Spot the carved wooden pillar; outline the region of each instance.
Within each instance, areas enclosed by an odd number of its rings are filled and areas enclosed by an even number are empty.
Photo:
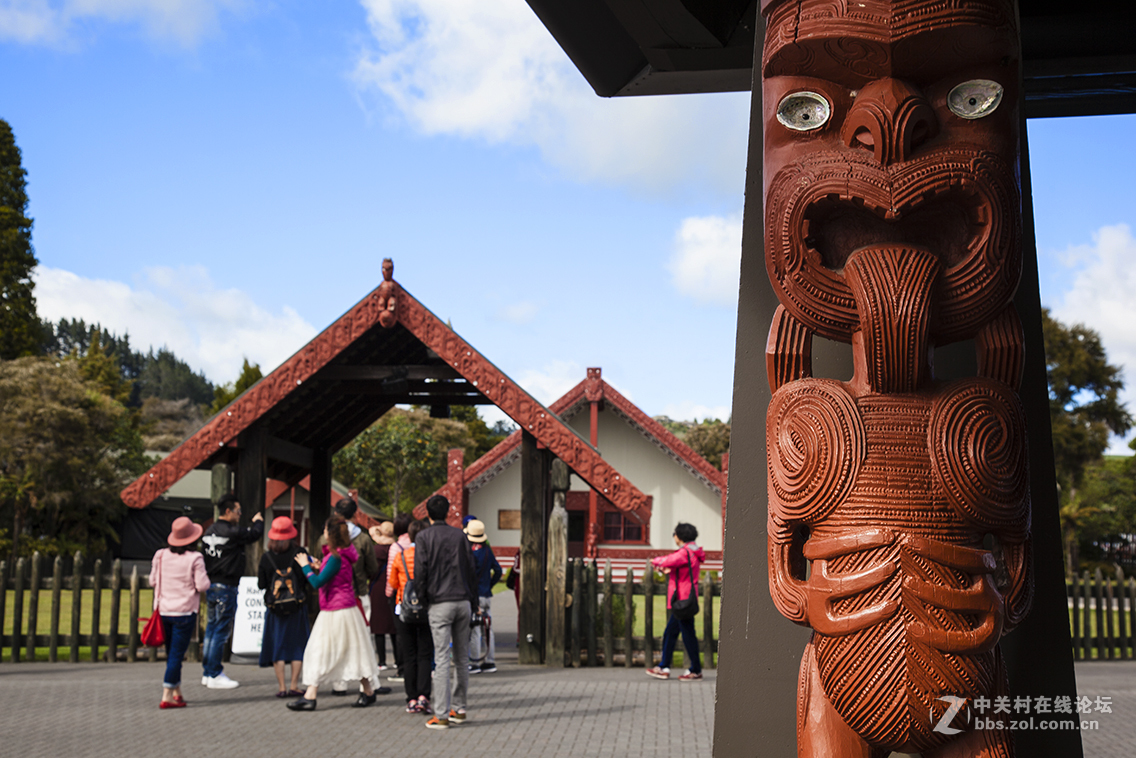
[[[521,585],[519,615],[518,659],[521,664],[541,664],[544,647],[543,632],[544,628],[545,552],[546,497],[548,484],[548,451],[538,448],[536,438],[525,431],[522,438],[521,474],[522,478],[521,511],[520,581]]]
[[[546,574],[547,580],[545,654],[546,666],[558,668],[565,666],[566,616],[565,612],[567,567],[567,524],[566,495],[570,482],[569,470],[562,460],[554,459],[551,465],[551,485],[553,505],[549,518]]]
[[[238,444],[237,498],[241,505],[241,526],[248,526],[253,516],[259,513],[263,515],[266,502],[267,458],[267,435],[262,424],[254,424],[239,435]],[[249,544],[246,548],[246,575],[255,575],[263,549],[262,541]]]
[[[448,476],[446,488],[446,495],[450,503],[450,509],[446,519],[447,523],[458,528],[462,528],[462,522],[467,512],[467,502],[464,491],[464,450],[460,448],[449,449],[447,456],[447,470]]]
[[[595,448],[598,444],[598,416],[600,405],[603,399],[603,388],[600,368],[588,368],[585,383],[585,399],[589,402],[590,410],[590,444]],[[585,538],[585,557],[594,559],[597,555],[600,531],[598,504],[598,494],[594,487],[589,490],[589,499],[588,522]]]

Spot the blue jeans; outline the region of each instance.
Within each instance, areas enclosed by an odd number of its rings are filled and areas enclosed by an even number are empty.
[[[694,673],[701,673],[700,651],[694,625],[694,619],[679,620],[672,612],[669,617],[663,636],[660,666],[669,670],[677,641],[681,630],[682,639],[691,660],[690,671]]]
[[[187,649],[197,623],[197,613],[184,616],[160,616],[166,641],[167,663],[163,686],[171,689],[180,686],[182,665]]]
[[[237,604],[237,585],[213,584],[207,591],[207,623],[202,649],[204,676],[216,677],[223,671],[222,660],[225,647],[232,634]]]

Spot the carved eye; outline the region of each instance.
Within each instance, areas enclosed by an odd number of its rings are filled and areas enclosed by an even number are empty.
[[[777,119],[784,126],[795,131],[810,131],[820,128],[829,120],[831,113],[831,108],[827,100],[818,93],[807,91],[801,91],[786,96],[779,105],[777,111]]]
[[[948,95],[947,102],[948,106],[953,113],[963,119],[978,119],[989,115],[996,110],[1002,99],[1004,88],[996,82],[988,80],[978,79],[966,81],[956,86]]]

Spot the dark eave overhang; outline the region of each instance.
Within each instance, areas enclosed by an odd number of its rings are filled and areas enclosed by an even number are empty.
[[[526,0],[600,97],[746,91],[751,88],[754,33],[759,0],[576,0]],[[1131,0],[1088,0],[1079,4],[1058,0],[1022,0],[1021,7],[1026,116],[1031,118],[1136,113],[1136,3]]]

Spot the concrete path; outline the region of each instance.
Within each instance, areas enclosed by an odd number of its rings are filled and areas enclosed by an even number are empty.
[[[0,755],[27,758],[121,758],[128,755],[202,755],[247,758],[293,756],[506,756],[583,758],[602,755],[614,758],[711,756],[716,671],[709,670],[701,683],[658,682],[645,676],[642,669],[551,669],[517,666],[511,596],[504,595],[494,604],[499,635],[498,672],[471,677],[469,723],[443,732],[424,729],[424,717],[406,714],[400,686],[369,709],[349,708],[352,698],[321,697],[314,713],[292,713],[273,695],[277,687],[270,669],[228,665],[228,673],[243,684],[236,690],[211,691],[200,686],[201,664],[187,663],[183,680],[189,707],[181,710],[158,710],[164,664],[0,664]],[[1136,662],[1078,663],[1077,672],[1081,694],[1112,697],[1112,714],[1099,714],[1099,731],[1084,733],[1085,755],[1094,758],[1131,758],[1136,755]]]

